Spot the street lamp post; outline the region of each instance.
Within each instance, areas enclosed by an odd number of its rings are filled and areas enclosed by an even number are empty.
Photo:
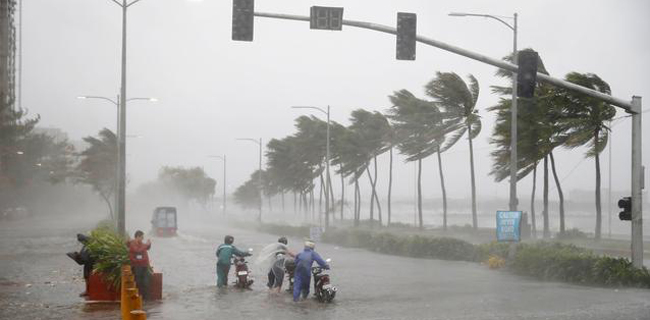
[[[325,196],[326,200],[325,217],[325,227],[328,228],[329,226],[329,201],[330,199],[329,190],[331,182],[330,181],[330,105],[327,106],[327,111],[319,107],[307,106],[293,106],[290,108],[301,109],[312,109],[317,110],[327,115],[326,146],[326,179]]]
[[[120,211],[119,206],[125,194],[119,192],[121,182],[125,181],[125,169],[120,166],[121,160],[126,158],[121,156],[125,150],[120,147],[125,145],[120,142],[126,139],[126,135],[121,134],[124,130],[121,125],[122,116],[125,112],[126,108],[122,109],[122,100],[120,99],[120,95],[117,95],[116,100],[107,97],[99,96],[78,96],[77,99],[98,99],[107,101],[115,105],[117,110],[116,133],[117,146],[118,152],[117,156],[116,181],[115,206],[118,213],[117,225],[119,233],[124,234],[125,220],[124,210]],[[127,102],[137,100],[143,100],[155,102],[159,100],[152,98],[135,97],[137,98],[131,98],[124,100],[124,107]],[[120,208],[124,209],[124,205]]]
[[[255,143],[259,145],[259,165],[258,184],[259,198],[260,196],[259,203],[259,209],[258,222],[262,223],[262,205],[263,201],[262,186],[262,138],[259,138],[259,141],[251,138],[239,138],[236,140],[243,141],[250,141]]]
[[[512,93],[511,116],[511,130],[510,163],[510,182],[509,205],[509,211],[516,211],[518,203],[517,194],[517,173],[518,169],[517,140],[518,142],[517,133],[517,72],[512,71]],[[497,16],[485,14],[478,14],[454,12],[449,14],[449,16],[462,17],[468,16],[490,18],[499,21],[513,31],[513,50],[512,54],[513,64],[518,65],[517,52],[517,20],[518,14],[514,12],[512,19],[514,20],[512,25]]]
[[[227,163],[226,160],[226,156],[225,154],[222,156],[214,155],[208,157],[212,158],[221,159],[223,162],[223,201],[222,205],[223,205],[222,211],[224,216],[226,215],[226,167]]]
[[[125,0],[120,1],[116,0],[110,0],[122,8],[122,32],[121,65],[121,78],[120,95],[122,98],[119,102],[119,119],[118,156],[118,188],[117,197],[118,201],[117,206],[118,220],[117,227],[118,231],[121,235],[125,235],[125,209],[126,161],[126,137],[125,133],[126,127],[126,66],[126,46],[127,24],[127,8],[142,0],[135,0],[128,2]]]

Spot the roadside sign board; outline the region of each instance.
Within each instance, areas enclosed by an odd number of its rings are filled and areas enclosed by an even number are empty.
[[[520,228],[522,216],[522,211],[497,211],[496,217],[497,229],[496,229],[498,241],[512,241],[516,242],[520,241],[521,237],[521,228]]]

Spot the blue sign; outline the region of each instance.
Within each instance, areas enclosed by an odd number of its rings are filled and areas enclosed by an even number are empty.
[[[497,241],[513,241],[518,242],[521,238],[521,228],[520,228],[522,216],[522,211],[497,211],[496,219],[497,227]]]

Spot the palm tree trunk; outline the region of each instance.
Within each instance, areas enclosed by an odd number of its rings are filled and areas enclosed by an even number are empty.
[[[341,198],[340,213],[340,217],[341,223],[343,220],[344,207],[345,189],[345,182],[343,174],[341,174]],[[340,167],[342,171],[342,164]]]
[[[296,215],[297,211],[296,212],[297,206],[296,206],[297,204],[297,198],[296,193],[297,192],[293,191],[293,205],[294,215]]]
[[[319,199],[318,208],[319,216],[319,220],[323,219],[322,218],[322,201],[324,190],[325,185],[323,177],[323,173],[321,171],[320,178],[320,182]]]
[[[374,175],[373,188],[374,198],[376,202],[377,206],[378,218],[380,225],[382,224],[382,214],[380,202],[378,197],[378,193],[376,190],[376,186],[378,178],[377,171],[378,171],[377,164],[377,158],[375,155],[374,160]]]
[[[374,222],[374,191],[375,193],[374,185],[372,179],[372,177],[369,170],[369,165],[368,167],[367,165],[366,170],[368,176],[372,191],[371,192],[370,211],[370,217],[371,225],[373,220]]]
[[[360,208],[360,192],[358,182],[358,178],[355,178],[355,189],[354,196],[355,194],[354,205],[354,226],[357,227],[359,226]]]
[[[271,196],[267,196],[267,201],[269,209],[269,212],[272,212],[272,201]]]
[[[110,195],[106,195],[102,193],[100,193],[100,196],[103,198],[107,205],[109,210],[109,214],[111,218],[111,221],[115,221],[114,217],[113,210],[110,198]]]
[[[392,181],[393,161],[393,149],[392,146],[389,150],[390,159],[389,168],[389,184],[388,188],[387,217],[387,226],[390,226],[391,222],[391,203],[392,185]]]
[[[544,156],[544,175],[543,198],[543,219],[544,221],[543,238],[546,239],[550,237],[549,223],[548,200],[548,192],[549,194],[548,185],[548,156]]]
[[[422,159],[418,159],[418,169],[417,186],[418,200],[417,198],[418,206],[418,207],[419,229],[423,229],[423,225],[422,206],[422,196],[421,183],[422,163]]]
[[[282,212],[283,214],[286,213],[285,210],[285,193],[283,190],[281,193],[282,208]]]
[[[602,218],[601,195],[601,177],[600,166],[599,153],[595,153],[596,177],[596,188],[595,192],[596,202],[596,218],[595,239],[597,240],[601,239]],[[599,137],[599,133],[596,129],[594,136],[595,145],[598,141]]]
[[[447,205],[446,190],[444,180],[444,176],[442,168],[441,159],[441,155],[438,147],[437,158],[438,156],[439,171],[443,201],[443,230],[447,230]]]
[[[473,147],[471,126],[468,124],[468,137],[470,153],[470,163],[471,183],[472,205],[472,217],[473,227],[476,231],[477,227],[477,215],[476,194],[476,190],[475,173],[474,166]]]
[[[320,212],[318,217],[316,217],[316,208],[315,193],[314,191],[315,187],[311,189],[310,196],[312,215],[312,220],[313,218],[315,222],[317,218],[318,218],[320,222]]]
[[[531,220],[532,228],[531,232],[532,238],[536,238],[537,235],[535,211],[535,205],[536,183],[536,179],[537,163],[534,164],[533,175],[533,183],[531,197]]]
[[[329,174],[328,172],[329,177],[328,181],[327,179],[330,198],[330,203],[329,212],[327,212],[327,214],[328,216],[331,211],[332,215],[332,220],[335,220],[335,209],[334,211],[335,203],[333,188],[333,185],[330,172]]]
[[[559,212],[560,223],[559,230],[560,234],[564,234],[565,230],[565,219],[564,202],[564,198],[562,189],[557,175],[555,163],[553,154],[551,151],[550,155],[551,165],[553,175],[556,185],[558,192],[559,202],[560,214]]]

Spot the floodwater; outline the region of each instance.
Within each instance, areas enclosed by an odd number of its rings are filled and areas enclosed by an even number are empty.
[[[255,282],[250,290],[216,289],[215,250],[226,233],[235,235],[235,245],[242,250],[253,248],[252,267],[255,256],[263,247],[277,240],[277,236],[230,228],[215,220],[206,219],[200,225],[182,228],[177,238],[152,238],[151,260],[155,269],[163,272],[163,300],[145,304],[150,319],[337,319],[650,319],[650,290],[599,288],[544,282],[516,276],[504,271],[495,271],[477,263],[430,260],[388,256],[357,249],[343,248],[321,243],[315,249],[325,258],[332,258],[331,280],[340,289],[333,304],[321,304],[312,299],[294,304],[289,293],[270,295],[265,286],[266,275],[263,270],[254,270]],[[0,228],[0,319],[115,319],[119,317],[119,304],[89,305],[77,296],[83,289],[82,269],[64,254],[79,249],[74,234],[89,230],[91,226],[72,226],[64,221],[37,228],[31,227],[27,221],[2,224]],[[301,239],[289,238],[289,247],[295,251],[301,249]]]

